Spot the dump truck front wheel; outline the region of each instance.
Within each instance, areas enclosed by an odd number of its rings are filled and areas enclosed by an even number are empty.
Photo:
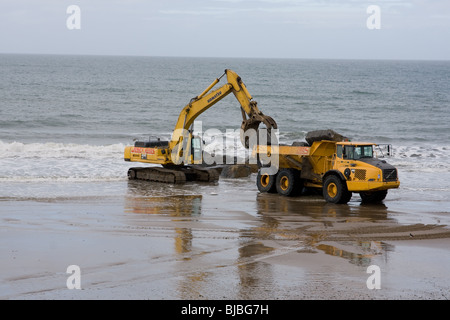
[[[266,173],[261,173],[261,170],[258,171],[257,180],[257,186],[259,191],[263,193],[275,193],[277,192],[276,187],[276,175],[270,175]]]
[[[326,201],[332,203],[341,204],[345,204],[349,202],[351,198],[352,193],[348,191],[347,187],[344,181],[341,180],[338,176],[334,175],[329,175],[331,176],[326,177],[323,187],[323,195]]]

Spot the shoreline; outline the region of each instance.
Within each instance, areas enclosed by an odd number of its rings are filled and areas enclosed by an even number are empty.
[[[283,300],[449,299],[450,277],[444,269],[450,262],[450,240],[449,217],[442,213],[439,224],[435,214],[408,213],[413,205],[395,195],[379,206],[364,206],[353,200],[347,205],[329,205],[319,197],[286,198],[275,195],[259,194],[250,179],[223,179],[217,185],[195,184],[176,186],[124,182],[84,184],[95,195],[84,197],[74,196],[7,200],[3,199],[0,217],[2,222],[0,253],[3,259],[0,299],[63,299],[238,300]],[[65,284],[70,275],[65,272],[69,265],[78,265],[81,270],[81,290],[69,290]],[[368,278],[367,267],[378,264],[381,271],[381,290],[368,290],[366,283]],[[113,191],[111,195],[95,194],[100,187]],[[66,185],[69,191],[79,186]]]

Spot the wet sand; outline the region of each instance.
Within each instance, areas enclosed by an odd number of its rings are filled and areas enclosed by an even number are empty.
[[[70,196],[2,199],[0,211],[2,241],[0,245],[1,267],[0,299],[150,299],[154,300],[185,299],[249,300],[372,299],[450,299],[450,243],[449,212],[441,209],[447,204],[411,200],[407,194],[389,194],[383,205],[362,205],[356,195],[348,205],[329,205],[319,196],[290,198],[258,193],[252,178],[235,180],[223,179],[217,185],[195,184],[172,186],[139,182],[104,182],[115,190],[123,190],[122,195],[106,196]],[[79,265],[81,272],[81,290],[68,290],[66,283],[69,275],[66,271],[69,265]],[[370,265],[379,265],[381,289],[369,290],[366,283],[371,274],[366,272]],[[92,186],[87,183],[81,186],[88,189]]]

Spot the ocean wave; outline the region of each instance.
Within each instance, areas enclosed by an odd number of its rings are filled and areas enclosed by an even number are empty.
[[[121,143],[106,145],[97,145],[49,142],[41,143],[4,142],[0,140],[0,183],[15,182],[85,182],[99,181],[101,182],[126,180],[128,168],[134,166],[141,166],[146,164],[125,162],[123,156],[125,145]],[[385,159],[399,169],[400,177],[408,177],[412,178],[426,174],[447,176],[450,171],[450,146],[432,145],[417,145],[413,146],[394,146],[394,155]],[[206,144],[205,151],[220,156],[225,155],[242,159],[250,157],[252,150],[245,149],[240,142],[239,131],[230,131],[214,136],[203,136]],[[284,143],[288,136],[282,135],[279,139]],[[298,137],[303,136],[303,132],[298,134]],[[297,137],[290,136],[294,141]]]
[[[368,91],[360,90],[355,90],[351,91],[352,94],[367,95],[375,95],[378,93]]]
[[[0,159],[9,159],[13,158],[30,159],[66,159],[70,158],[87,159],[98,159],[111,157],[115,157],[124,152],[125,145],[121,143],[108,145],[99,145],[101,146],[84,144],[64,143],[53,142],[39,143],[6,142],[0,140]]]
[[[121,143],[109,145],[70,144],[53,142],[39,143],[6,142],[0,141],[0,183],[11,182],[81,182],[104,181],[117,181],[126,179],[129,165],[123,159],[123,154],[125,146]]]
[[[26,176],[2,177],[0,177],[0,183],[10,182],[23,183],[38,183],[57,182],[72,183],[95,182],[110,182],[125,181],[128,179],[125,171],[125,174],[118,176],[87,176],[83,177],[75,176]]]

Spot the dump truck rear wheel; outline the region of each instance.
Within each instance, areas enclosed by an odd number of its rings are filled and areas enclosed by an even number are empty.
[[[344,181],[341,180],[338,176],[334,175],[329,175],[325,180],[323,187],[323,195],[326,201],[332,203],[341,204],[345,204],[349,202],[351,198],[352,193],[348,191],[347,187]]]
[[[259,191],[263,193],[275,193],[277,192],[276,187],[276,175],[270,175],[265,173],[263,174],[262,175],[261,170],[258,171],[257,180],[257,186]]]
[[[367,203],[377,203],[381,202],[386,198],[388,191],[386,190],[381,190],[383,191],[367,192],[360,192],[360,197],[361,195],[362,202]]]
[[[286,196],[294,196],[299,195],[303,186],[301,181],[300,176],[296,170],[290,169],[283,169],[277,174],[276,183],[276,189],[279,194]]]

